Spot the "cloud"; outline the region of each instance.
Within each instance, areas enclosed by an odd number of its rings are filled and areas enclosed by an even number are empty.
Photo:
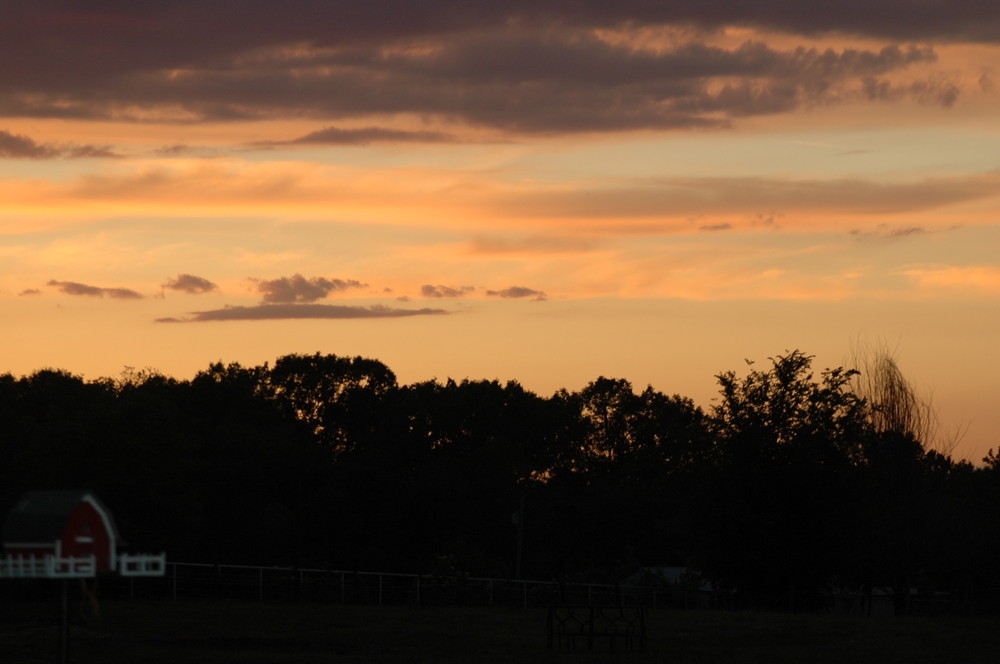
[[[41,295],[41,290],[33,288],[29,288],[24,290],[19,293],[19,296],[28,296]]]
[[[174,145],[164,146],[156,149],[153,153],[159,156],[170,157],[180,156],[194,152],[196,149],[191,146],[183,144],[172,144]]]
[[[65,294],[75,296],[102,297],[106,296],[115,299],[143,299],[143,295],[133,290],[125,288],[109,288],[92,286],[76,282],[51,280],[46,285],[55,287]]]
[[[328,127],[289,141],[271,141],[259,142],[252,144],[259,146],[317,145],[365,146],[374,143],[433,143],[452,142],[455,138],[442,132],[422,131],[410,131],[376,127],[353,128],[349,129],[333,127]]]
[[[218,286],[214,283],[204,278],[188,274],[179,274],[176,278],[170,279],[162,285],[163,288],[173,290],[194,294],[198,294],[205,293],[217,290]]]
[[[446,169],[386,167],[373,171],[342,169],[305,163],[262,163],[217,159],[134,166],[126,162],[96,174],[43,183],[26,179],[0,181],[0,196],[7,204],[30,207],[65,206],[67,217],[86,214],[95,218],[154,206],[163,214],[215,216],[224,213],[291,215],[315,219],[328,218],[331,209],[351,210],[359,220],[381,224],[418,224],[428,228],[466,228],[472,236],[458,248],[467,255],[548,254],[555,259],[606,248],[606,237],[669,232],[692,232],[702,225],[733,224],[733,228],[777,226],[776,220],[797,226],[836,225],[838,230],[869,221],[846,221],[846,216],[912,215],[907,225],[929,225],[928,213],[937,212],[951,224],[961,219],[962,208],[992,204],[1000,191],[1000,173],[967,173],[934,177],[887,176],[822,178],[785,176],[657,177],[586,178],[558,182],[547,178],[525,179],[480,172],[455,173]],[[294,265],[302,258],[300,250],[247,253],[245,261],[260,268],[261,261]]]
[[[0,131],[0,157],[41,159],[57,157],[60,153],[53,148],[39,144],[27,137],[10,133],[5,131]]]
[[[772,0],[733,7],[693,0],[660,4],[629,0],[604,9],[594,2],[495,3],[436,0],[420,2],[327,3],[279,7],[266,0],[251,7],[224,0],[199,6],[190,0],[169,0],[144,8],[120,5],[58,13],[24,0],[0,24],[0,116],[182,122],[309,118],[324,122],[393,117],[416,117],[451,126],[466,125],[502,131],[546,133],[724,127],[745,116],[785,112],[818,104],[910,98],[951,106],[962,89],[952,80],[923,73],[895,80],[903,71],[936,63],[937,54],[931,47],[890,44],[882,48],[779,48],[751,39],[740,45],[711,43],[710,37],[728,26],[757,26],[765,36],[777,31],[813,37],[852,34],[906,42],[937,43],[942,40],[981,39],[997,42],[999,9],[979,7],[974,11],[932,0],[915,13],[905,0],[889,0],[873,13],[871,5],[830,3],[804,11],[792,0]],[[260,145],[362,145],[381,142],[438,142],[454,140],[450,133],[365,126],[356,129],[331,126],[288,141]],[[609,33],[637,35],[672,27],[685,37],[644,49],[636,39],[610,39]]]
[[[924,234],[927,230],[921,227],[911,226],[912,227],[897,228],[892,230],[889,234],[892,237],[905,237],[915,235]]]
[[[473,292],[476,288],[469,286],[464,286],[459,288],[455,288],[441,285],[428,285],[421,286],[421,295],[426,298],[457,298]]]
[[[731,230],[733,226],[729,223],[720,223],[718,224],[709,224],[700,226],[698,230],[705,232],[715,232]]]
[[[61,155],[65,158],[118,158],[121,156],[116,153],[108,146],[82,145],[69,145],[61,148]]]
[[[594,249],[595,243],[593,239],[567,236],[534,235],[529,237],[519,238],[507,238],[483,236],[473,239],[469,250],[478,254],[555,254],[588,252]]]
[[[354,288],[367,288],[367,284],[354,280],[328,279],[321,277],[307,279],[298,273],[290,277],[283,277],[271,280],[262,280],[258,282],[257,289],[263,296],[263,301],[267,303],[305,303],[324,298],[332,292],[339,292]]]
[[[864,98],[869,101],[895,101],[905,98],[912,98],[922,103],[938,105],[948,108],[954,105],[962,91],[957,84],[952,81],[941,78],[935,78],[907,83],[897,84],[888,79],[874,76],[866,76],[861,79],[861,92]]]
[[[855,214],[913,212],[996,196],[1000,182],[1000,176],[992,174],[931,178],[918,180],[881,182],[862,178],[844,178],[824,180],[758,177],[655,178],[561,188],[506,193],[495,203],[509,214],[523,217],[592,218],[662,217],[727,213],[746,214],[768,209],[768,216],[795,211],[847,213]],[[762,216],[754,223],[767,222],[767,216]]]
[[[55,146],[47,144],[41,144],[28,137],[0,130],[0,158],[52,159],[57,158],[112,158],[119,157],[111,149],[105,146],[83,145],[75,145]]]
[[[255,306],[235,306],[219,309],[192,313],[188,318],[160,318],[155,322],[204,322],[246,320],[322,319],[354,319],[395,318],[430,315],[442,315],[447,314],[446,310],[425,308],[419,309],[402,309],[378,305],[366,307],[362,306],[349,306],[314,304],[289,304],[266,304]]]
[[[888,239],[890,240],[925,234],[929,232],[926,228],[915,226],[908,226],[896,227],[881,223],[870,229],[865,229],[855,228],[850,230],[851,235],[863,240],[872,239],[883,240]]]
[[[546,295],[544,292],[521,286],[513,286],[499,291],[489,290],[485,292],[489,296],[496,296],[509,299],[532,298],[537,301],[542,301],[546,299]]]

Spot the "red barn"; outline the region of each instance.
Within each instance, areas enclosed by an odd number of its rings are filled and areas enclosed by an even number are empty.
[[[24,494],[7,518],[2,535],[4,550],[8,554],[3,571],[5,576],[92,576],[97,572],[116,571],[120,561],[118,551],[120,537],[110,512],[93,493],[85,491],[34,491]]]

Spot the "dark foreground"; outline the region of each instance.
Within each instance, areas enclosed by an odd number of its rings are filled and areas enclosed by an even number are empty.
[[[1000,618],[872,618],[741,613],[651,611],[648,615],[649,642],[645,652],[609,652],[606,644],[592,652],[547,650],[544,609],[428,608],[389,608],[295,604],[105,601],[100,606],[101,620],[86,616],[79,605],[74,605],[70,661],[79,664],[210,662],[214,664],[353,662],[669,662],[678,664],[809,663],[993,663],[1000,660]],[[4,664],[37,664],[58,661],[57,603],[18,604],[0,602],[0,661]]]

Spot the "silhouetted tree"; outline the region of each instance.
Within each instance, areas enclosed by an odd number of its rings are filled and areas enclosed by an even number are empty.
[[[381,362],[360,357],[347,358],[317,353],[313,355],[288,355],[277,359],[274,366],[267,375],[266,388],[271,398],[289,408],[299,419],[312,425],[317,438],[334,452],[341,454],[364,442],[364,438],[371,435],[378,422],[378,402],[398,387],[393,372]]]
[[[769,370],[753,370],[741,380],[731,371],[718,375],[722,395],[712,414],[716,448],[716,470],[713,476],[714,509],[701,555],[706,571],[740,591],[748,601],[765,605],[798,606],[802,592],[812,594],[825,585],[848,554],[857,508],[852,502],[854,474],[850,471],[856,462],[867,424],[864,402],[847,389],[852,372],[841,369],[825,370],[816,381],[811,370],[812,357],[797,351],[773,358]]]
[[[992,453],[979,469],[930,448],[922,438],[920,407],[894,363],[882,363],[864,389],[859,374],[840,368],[813,374],[811,357],[794,350],[739,378],[733,371],[719,374],[720,399],[708,415],[686,398],[665,395],[649,387],[637,394],[628,380],[600,377],[579,390],[541,398],[515,382],[434,380],[401,387],[388,367],[374,360],[315,354],[278,357],[274,367],[213,363],[188,382],[128,366],[117,379],[88,380],[48,368],[22,378],[0,374],[0,505],[8,509],[27,488],[85,487],[103,496],[134,546],[164,550],[175,560],[320,565],[352,569],[415,571],[444,568],[479,575],[513,575],[518,559],[518,533],[523,576],[617,582],[634,565],[687,564],[732,587],[748,605],[808,609],[826,585],[894,587],[900,612],[911,609],[911,588],[925,594],[944,589],[973,607],[985,596],[976,589],[1000,588],[993,561],[1000,549],[1000,462]]]

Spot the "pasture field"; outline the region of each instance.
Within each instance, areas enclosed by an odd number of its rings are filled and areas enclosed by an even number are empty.
[[[148,601],[118,600],[101,602],[99,622],[74,603],[69,660],[76,664],[165,664],[174,662],[224,664],[408,663],[425,662],[543,663],[666,662],[673,664],[827,663],[868,664],[956,662],[970,664],[1000,662],[1000,618],[871,618],[763,613],[653,610],[647,614],[649,640],[645,652],[609,651],[605,644],[593,652],[548,650],[546,643],[546,610],[437,607],[388,607],[204,601]],[[0,600],[0,661],[4,664],[43,664],[58,661],[58,603]]]

